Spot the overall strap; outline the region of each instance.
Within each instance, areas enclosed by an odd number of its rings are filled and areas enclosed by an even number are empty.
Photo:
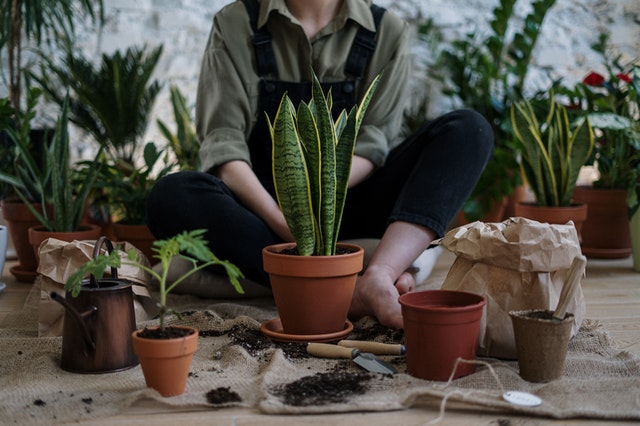
[[[256,56],[258,75],[263,77],[270,74],[277,75],[277,68],[273,49],[271,36],[266,26],[260,29],[257,26],[260,5],[258,0],[243,0],[249,16],[251,26],[254,32],[252,39]],[[376,47],[376,33],[368,30],[364,28],[360,28],[352,46],[345,67],[345,72],[357,78],[362,77],[372,55]],[[377,30],[384,14],[387,10],[372,3],[371,10],[374,20],[376,30]]]
[[[375,50],[377,44],[376,37],[376,33],[368,30],[362,27],[358,32],[350,51],[345,67],[345,72],[357,78],[362,77],[372,55]],[[377,30],[384,14],[387,10],[372,3],[371,10],[374,20],[376,30]]]
[[[274,55],[271,36],[266,25],[261,29],[258,28],[258,21],[260,5],[258,0],[243,0],[249,16],[251,26],[254,33],[252,39],[256,56],[258,75],[265,76],[270,74],[277,75],[277,68]]]

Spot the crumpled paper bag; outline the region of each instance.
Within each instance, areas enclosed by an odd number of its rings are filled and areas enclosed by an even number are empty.
[[[92,258],[95,241],[75,241],[71,243],[53,238],[49,238],[42,243],[39,248],[38,281],[40,288],[38,335],[42,337],[62,336],[65,309],[49,297],[52,290],[64,296],[64,285],[71,274],[82,265]],[[150,277],[148,273],[138,268],[124,264],[118,270],[118,278],[126,279],[133,282],[132,289],[136,322],[146,321],[152,318],[157,310],[147,287]],[[129,243],[124,243],[121,254],[123,261],[127,256],[126,252],[131,249],[138,250]],[[110,268],[108,271],[104,276],[110,276]]]
[[[442,285],[442,289],[465,291],[483,295],[488,299],[481,323],[478,355],[509,359],[517,359],[512,323],[508,313],[513,310],[546,309],[555,310],[562,287],[567,278],[573,258],[582,253],[576,229],[571,221],[564,225],[543,224],[526,218],[516,217],[497,223],[474,222],[451,230],[438,243],[458,255]],[[571,337],[576,334],[585,316],[586,306],[582,287],[578,285],[568,306],[568,312],[573,313],[574,319]]]

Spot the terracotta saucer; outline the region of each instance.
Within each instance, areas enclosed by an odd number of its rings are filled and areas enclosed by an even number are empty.
[[[328,342],[337,341],[348,335],[354,328],[352,323],[348,319],[345,323],[344,329],[338,332],[325,334],[309,335],[304,335],[284,334],[280,318],[276,318],[263,323],[260,329],[262,333],[271,338],[272,340],[280,342]]]
[[[34,282],[37,276],[37,272],[35,270],[31,271],[32,270],[26,270],[22,269],[22,265],[16,265],[10,268],[10,273],[15,277],[17,281],[24,282]]]

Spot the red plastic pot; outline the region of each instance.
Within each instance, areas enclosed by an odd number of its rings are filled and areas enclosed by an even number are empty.
[[[406,293],[399,298],[403,315],[407,370],[412,376],[427,380],[444,381],[449,380],[457,359],[475,360],[480,330],[480,322],[486,301],[483,296],[467,292],[443,290],[429,290],[418,292]],[[453,379],[473,373],[476,369],[474,364],[460,363],[456,369]]]

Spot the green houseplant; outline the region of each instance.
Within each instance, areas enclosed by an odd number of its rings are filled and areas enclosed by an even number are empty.
[[[232,284],[238,293],[245,293],[238,280],[244,275],[230,262],[217,258],[210,250],[203,236],[205,229],[183,232],[165,240],[154,241],[154,257],[161,265],[161,269],[157,272],[132,250],[127,253],[127,259],[123,261],[117,248],[107,254],[98,255],[84,264],[70,276],[64,288],[74,297],[80,293],[83,283],[83,278],[88,275],[94,275],[99,281],[107,268],[119,268],[123,263],[147,271],[159,284],[159,326],[137,330],[132,335],[134,351],[140,361],[147,386],[156,389],[164,396],[180,395],[185,389],[192,356],[197,349],[198,331],[192,327],[176,326],[165,325],[167,315],[180,315],[167,305],[167,297],[172,290],[191,275],[206,268],[217,266],[224,268]],[[180,257],[188,261],[193,267],[172,282],[168,281],[170,264],[175,257]],[[153,364],[160,359],[160,365]]]
[[[325,95],[314,72],[312,78],[312,99],[299,105],[297,111],[289,98],[285,93],[273,121],[268,120],[273,146],[273,177],[278,202],[296,243],[265,247],[263,251],[264,268],[270,275],[271,283],[283,330],[286,334],[307,335],[318,335],[343,331],[355,284],[356,275],[363,267],[363,248],[355,246],[342,246],[347,254],[339,254],[337,240],[346,194],[353,152],[358,131],[371,98],[379,80],[379,75],[370,85],[359,106],[354,107],[349,113],[342,111],[335,121],[331,114],[332,94]],[[339,275],[348,276],[346,284],[339,280]],[[281,253],[286,247],[292,254]],[[313,281],[303,285],[303,278]],[[316,289],[313,293],[304,293],[310,289]]]
[[[531,0],[532,9],[519,26],[515,10],[516,0],[500,0],[494,10],[487,35],[476,31],[467,34],[464,38],[453,41],[450,47],[443,49],[437,62],[428,68],[430,75],[444,83],[443,94],[482,114],[492,126],[495,138],[495,150],[474,190],[461,210],[468,221],[482,219],[505,198],[510,196],[522,183],[517,160],[517,149],[513,141],[509,115],[511,105],[522,98],[523,89],[529,66],[543,22],[548,12],[555,5],[555,0]]]
[[[9,76],[8,82],[9,98],[15,109],[19,110],[21,106],[22,85],[24,76],[25,65],[23,52],[28,48],[41,48],[44,40],[48,44],[52,41],[71,41],[74,35],[78,12],[82,17],[89,17],[93,22],[97,22],[102,25],[104,18],[103,0],[13,0],[6,1],[0,11],[0,54],[6,49],[7,65]]]
[[[577,118],[587,116],[594,129],[595,135],[595,143],[592,158],[597,175],[591,184],[578,186],[574,194],[574,200],[588,204],[589,213],[583,228],[582,250],[586,256],[600,258],[627,258],[631,252],[630,230],[627,218],[631,218],[638,205],[637,189],[638,185],[638,165],[640,161],[640,128],[637,124],[638,104],[637,98],[638,84],[634,82],[633,70],[638,67],[634,61],[624,63],[620,55],[614,55],[608,44],[609,34],[601,33],[598,43],[591,46],[603,59],[601,66],[607,71],[602,74],[592,70],[572,89],[566,89],[564,94],[568,96],[573,107],[571,111]]]
[[[167,144],[175,156],[180,170],[200,170],[200,164],[199,153],[200,143],[198,139],[192,114],[185,98],[177,86],[172,85],[170,89],[171,100],[176,128],[175,133],[172,133],[167,124],[158,118],[157,125]]]
[[[52,59],[43,57],[43,66],[48,72],[47,78],[34,77],[51,99],[60,105],[64,103],[65,94],[59,88],[64,88],[71,92],[69,118],[71,122],[90,134],[104,150],[113,163],[123,162],[133,165],[142,138],[147,128],[152,108],[162,85],[156,80],[152,80],[153,73],[162,53],[162,45],[152,49],[132,47],[123,52],[119,50],[110,55],[103,54],[99,65],[95,66],[90,60],[77,53],[69,47],[66,51],[61,64],[57,65]]]
[[[579,233],[582,221],[586,218],[586,206],[572,206],[572,196],[581,167],[587,162],[593,148],[594,140],[593,131],[588,120],[583,120],[573,129],[570,124],[567,109],[555,100],[553,90],[546,99],[535,101],[520,101],[511,106],[511,120],[516,138],[521,154],[521,170],[536,198],[535,205],[529,205],[521,202],[516,205],[516,215],[544,222],[555,223],[565,223],[572,219]],[[549,216],[538,216],[536,212],[549,214]],[[562,216],[562,211],[567,212],[568,216]],[[534,106],[538,108],[540,112],[535,111]]]

